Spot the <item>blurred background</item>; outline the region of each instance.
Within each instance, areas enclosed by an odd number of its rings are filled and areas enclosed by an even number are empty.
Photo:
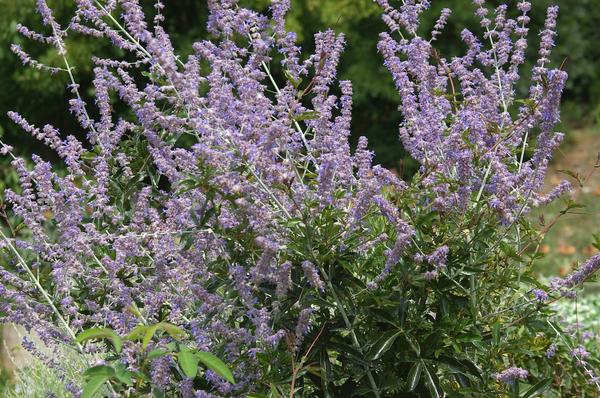
[[[341,63],[339,77],[353,81],[355,108],[353,122],[353,143],[361,135],[366,135],[379,163],[393,169],[406,178],[413,174],[417,166],[403,151],[397,134],[400,115],[397,109],[399,97],[376,49],[379,33],[387,28],[379,19],[380,9],[370,0],[292,0],[292,10],[288,20],[288,29],[296,31],[305,50],[312,51],[314,33],[329,27],[346,34],[347,48]],[[564,169],[584,175],[595,164],[600,146],[597,126],[600,114],[600,0],[536,0],[531,14],[529,63],[535,62],[539,33],[543,25],[546,7],[553,4],[560,5],[557,46],[552,56],[553,66],[562,66],[570,75],[564,95],[561,131],[566,132],[566,141],[555,159],[548,181],[549,186],[568,176]],[[47,64],[59,65],[58,56],[53,49],[25,40],[16,33],[15,25],[20,22],[33,29],[41,29],[39,18],[35,12],[35,0],[0,0],[0,136],[20,154],[29,157],[33,152],[52,160],[54,155],[9,121],[5,112],[16,109],[36,125],[53,124],[64,134],[81,135],[81,131],[67,110],[68,93],[64,90],[68,79],[65,74],[50,75],[46,72],[23,67],[9,49],[11,43],[21,44],[33,57]],[[599,232],[595,216],[600,210],[600,177],[592,175],[588,183],[572,198],[587,205],[559,222],[540,249],[546,256],[542,272],[551,274],[565,273],[580,259],[594,252],[592,233]],[[207,37],[205,27],[207,9],[206,0],[164,0],[167,30],[183,57],[191,52],[192,42]],[[465,51],[459,37],[461,29],[468,27],[477,33],[479,27],[471,0],[433,0],[431,10],[424,15],[423,30],[430,31],[442,8],[447,7],[454,11],[438,44],[443,55],[448,57]],[[87,100],[91,103],[92,55],[119,55],[105,42],[74,35],[67,42],[69,60],[76,68],[76,77]],[[48,0],[59,21],[67,21],[74,8],[74,0]],[[0,190],[15,183],[15,175],[8,168],[8,158],[0,160]],[[546,221],[563,209],[565,204],[557,203],[543,213],[533,215],[535,223],[541,217]],[[241,5],[266,10],[269,0],[241,0]],[[153,13],[153,0],[143,1],[149,14]],[[519,88],[525,94],[528,89],[527,78]],[[488,6],[498,6],[500,1],[488,1]],[[518,0],[508,0],[509,6],[515,6]]]

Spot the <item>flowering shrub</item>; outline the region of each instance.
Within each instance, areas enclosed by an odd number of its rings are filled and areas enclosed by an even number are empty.
[[[15,111],[8,114],[15,123],[56,151],[65,168],[57,168],[35,155],[30,169],[22,158],[12,161],[20,180],[20,191],[4,193],[17,220],[2,235],[2,319],[36,331],[48,347],[67,347],[103,358],[88,365],[83,386],[65,376],[64,383],[74,395],[213,397],[482,396],[594,396],[600,387],[593,369],[598,363],[578,335],[564,331],[548,304],[573,293],[600,265],[599,254],[572,275],[545,286],[530,273],[543,231],[538,231],[524,217],[532,207],[544,205],[571,188],[566,181],[547,194],[540,193],[549,158],[563,137],[552,129],[559,120],[559,103],[566,72],[548,67],[558,9],[549,7],[528,95],[518,99],[514,89],[527,46],[529,2],[519,1],[515,20],[502,5],[491,16],[483,0],[474,0],[484,36],[463,30],[466,55],[446,60],[434,47],[451,12],[445,9],[430,35],[419,35],[419,15],[429,7],[427,1],[406,1],[398,8],[379,0],[389,32],[381,33],[378,49],[397,87],[403,119],[399,138],[421,168],[410,182],[401,181],[390,171],[374,164],[365,137],[353,153],[348,143],[352,108],[352,84],[335,78],[345,37],[330,30],[315,35],[315,53],[304,58],[293,34],[284,29],[289,0],[272,0],[270,17],[241,7],[233,0],[211,0],[208,28],[215,40],[197,42],[187,59],[178,56],[161,24],[163,3],[156,1],[156,15],[149,21],[136,0],[78,0],[76,13],[66,24],[57,22],[45,0],[36,3],[47,32],[38,33],[19,25],[22,35],[54,46],[63,65],[43,65],[17,45],[12,49],[27,66],[69,75],[69,109],[86,133],[85,143],[50,126],[36,127]],[[108,40],[120,50],[120,59],[95,59],[94,106],[83,101],[68,55],[68,33]],[[62,363],[26,340],[23,345],[60,373]],[[1,152],[12,157],[12,148],[3,142]]]

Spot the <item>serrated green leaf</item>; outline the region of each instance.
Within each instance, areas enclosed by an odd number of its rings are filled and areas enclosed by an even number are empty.
[[[200,362],[204,365],[209,369],[213,371],[218,375],[222,377],[229,382],[233,384],[235,383],[235,381],[232,373],[228,366],[217,357],[212,354],[205,352],[200,351],[195,353]]]
[[[76,340],[79,344],[91,339],[106,339],[110,340],[116,351],[118,353],[120,352],[122,347],[121,338],[112,330],[108,328],[92,328],[84,331],[77,335]]]

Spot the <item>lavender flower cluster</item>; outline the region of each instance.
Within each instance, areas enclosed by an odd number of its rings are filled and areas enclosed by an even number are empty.
[[[524,63],[531,3],[521,0],[517,7],[521,14],[515,19],[508,18],[506,4],[496,7],[493,22],[483,0],[474,0],[481,26],[485,32],[481,41],[468,29],[461,31],[461,37],[468,50],[464,56],[444,59],[431,44],[450,14],[444,10],[429,40],[416,35],[420,13],[426,9],[429,1],[408,2],[397,11],[385,0],[376,0],[385,11],[384,19],[391,31],[381,34],[378,47],[392,76],[401,99],[400,109],[404,117],[400,130],[401,141],[409,152],[421,165],[422,183],[434,193],[433,206],[441,211],[463,211],[486,195],[485,200],[507,224],[513,222],[532,206],[551,201],[571,187],[566,181],[546,196],[538,194],[552,153],[564,136],[552,130],[559,119],[559,100],[567,75],[563,70],[548,69],[549,55],[553,48],[558,7],[549,7],[539,50],[539,56],[531,78],[529,97],[518,100],[515,85],[520,79],[519,68]],[[525,159],[524,154],[529,144],[530,133],[535,127],[541,130],[531,159]],[[404,26],[410,35],[401,34],[399,26]]]
[[[38,0],[37,9],[50,35],[45,36],[20,25],[19,31],[29,38],[55,46],[65,63],[51,70],[65,71],[71,78],[69,110],[87,133],[87,144],[69,135],[66,139],[50,124],[38,129],[15,111],[8,116],[26,131],[56,151],[69,171],[65,177],[54,171],[51,164],[34,155],[32,171],[21,158],[12,162],[19,174],[22,192],[5,192],[14,212],[32,232],[32,240],[13,239],[3,234],[3,244],[11,250],[20,272],[2,271],[4,319],[37,331],[47,345],[69,341],[78,331],[96,325],[108,326],[123,336],[139,324],[166,321],[189,329],[197,347],[218,352],[229,362],[251,358],[236,369],[236,387],[207,374],[216,392],[226,394],[241,390],[258,378],[251,357],[277,345],[287,333],[281,326],[275,329],[273,320],[291,285],[294,266],[304,271],[296,282],[322,292],[322,276],[309,257],[288,261],[287,232],[283,223],[315,212],[312,203],[345,210],[349,228],[359,228],[369,208],[391,209],[389,220],[406,229],[390,203],[379,194],[384,185],[405,186],[389,171],[373,165],[365,140],[353,156],[349,146],[352,85],[346,81],[339,82],[340,97],[331,93],[345,37],[328,31],[315,35],[316,53],[302,61],[294,34],[283,29],[289,1],[274,1],[271,6],[273,18],[239,7],[235,1],[211,1],[208,28],[217,41],[197,41],[185,63],[177,56],[159,17],[150,28],[138,1],[77,1],[77,11],[67,26],[61,26],[44,0]],[[65,42],[67,31],[107,39],[127,55],[123,61],[94,58],[95,105],[84,102],[74,77]],[[170,363],[163,357],[153,365],[152,376],[157,386],[168,386]],[[282,86],[274,81],[269,65],[275,52],[281,54],[288,79]],[[297,342],[301,343],[310,322],[310,307],[298,311]],[[142,141],[147,156],[142,164],[126,150],[133,137]],[[123,348],[128,368],[140,366],[136,354],[141,347],[131,344]],[[133,118],[120,117],[112,112],[114,96],[132,110]],[[256,295],[256,288],[273,285],[277,293],[274,300]],[[50,274],[45,284],[20,273],[34,274],[39,268]],[[22,48],[12,48],[25,64],[39,66]],[[254,239],[245,247],[234,241],[233,237],[239,233]],[[136,82],[137,71],[148,71],[148,80]],[[303,94],[296,82],[311,79]],[[226,291],[212,289],[215,284],[225,282]],[[97,107],[98,117],[91,117],[90,105]],[[301,99],[310,95],[310,110]],[[244,47],[238,44],[240,37],[248,39]],[[3,153],[13,153],[3,143]],[[131,187],[131,195],[119,197]]]
[[[510,384],[514,384],[517,380],[521,379],[525,380],[529,376],[529,372],[521,368],[517,367],[512,367],[507,369],[502,372],[495,375],[496,380],[505,383]]]
[[[377,0],[390,31],[381,34],[378,48],[400,94],[403,119],[399,132],[403,145],[420,164],[419,178],[409,185],[373,161],[364,136],[353,153],[349,146],[352,106],[352,83],[335,79],[344,46],[344,35],[328,30],[315,35],[315,52],[304,59],[295,34],[284,29],[290,0],[271,0],[270,17],[239,6],[236,0],[209,0],[208,30],[215,39],[195,42],[192,54],[182,60],[161,24],[163,3],[156,2],[157,16],[149,22],[137,0],[76,0],[77,10],[66,26],[59,24],[45,0],[36,0],[47,34],[19,26],[20,34],[55,47],[64,64],[44,66],[20,47],[12,48],[25,64],[69,75],[69,109],[87,135],[85,143],[50,126],[36,127],[15,111],[8,116],[30,134],[57,152],[67,170],[66,176],[35,155],[31,169],[23,158],[12,161],[20,177],[21,192],[6,191],[13,212],[29,230],[29,237],[9,236],[3,231],[1,246],[15,266],[0,270],[2,322],[14,322],[36,331],[47,345],[71,344],[77,332],[92,327],[109,327],[123,337],[139,325],[168,322],[190,332],[189,346],[214,353],[235,366],[235,385],[209,370],[204,376],[212,395],[235,396],[252,390],[261,376],[257,356],[287,343],[291,353],[301,350],[315,311],[305,297],[329,292],[331,276],[308,238],[299,245],[294,231],[309,235],[324,213],[335,215],[336,238],[327,252],[363,257],[379,250],[385,258],[359,276],[370,289],[381,289],[402,261],[416,262],[422,275],[433,284],[451,266],[452,248],[441,241],[421,239],[410,213],[393,201],[394,196],[450,216],[488,211],[506,227],[517,221],[532,207],[552,200],[571,187],[565,182],[545,196],[540,191],[549,160],[563,136],[552,129],[559,120],[559,100],[567,73],[547,67],[555,33],[557,7],[549,8],[528,96],[518,100],[515,89],[527,47],[530,2],[520,1],[516,20],[508,17],[506,6],[497,7],[492,18],[482,0],[474,0],[484,34],[482,41],[466,29],[461,36],[469,51],[462,57],[444,59],[433,47],[451,12],[444,9],[429,39],[418,36],[419,15],[429,7],[428,1],[406,1],[396,10],[385,0]],[[94,104],[85,102],[70,64],[66,36],[77,33],[109,41],[125,54],[121,60],[94,58]],[[152,362],[152,383],[165,390],[174,385],[171,358],[163,357]],[[121,356],[128,369],[140,368],[141,343],[128,341]],[[508,382],[527,377],[527,372],[513,367],[496,378]],[[596,260],[564,283],[570,286],[597,269]],[[372,217],[383,220],[388,232],[372,239]],[[526,159],[524,154],[536,129],[540,130],[532,157]],[[186,379],[177,381],[190,397],[195,383]],[[112,112],[116,101],[130,109],[129,115]],[[286,79],[279,82],[271,68],[281,69]],[[12,148],[1,142],[1,153],[12,155]]]

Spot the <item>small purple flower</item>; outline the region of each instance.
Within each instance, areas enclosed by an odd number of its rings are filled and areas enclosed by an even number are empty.
[[[548,295],[544,290],[538,289],[534,289],[530,292],[534,295],[536,301],[537,301],[540,303],[546,302],[548,299]]]
[[[582,333],[582,339],[588,341],[586,340],[590,340],[594,338],[595,338],[595,333],[590,331],[586,331]]]
[[[179,390],[181,394],[182,398],[194,398],[195,394],[194,390],[194,386],[193,379],[191,378],[185,378],[179,382]]]
[[[13,149],[13,147],[4,143],[0,142],[0,155],[5,155],[12,151]]]
[[[312,262],[308,261],[304,261],[302,264],[302,268],[307,279],[312,287],[321,291],[324,291],[325,287],[324,284],[319,276],[318,270]]]
[[[507,369],[500,373],[495,373],[494,377],[497,381],[505,383],[511,385],[518,379],[526,380],[529,375],[528,371],[518,367],[512,367]]]
[[[590,355],[590,353],[586,350],[584,346],[580,345],[571,351],[572,355],[576,358],[580,360],[587,359]]]
[[[546,352],[546,356],[548,359],[552,358],[556,354],[557,346],[556,344],[552,344],[548,349]]]
[[[423,274],[424,279],[430,281],[438,278],[439,274],[438,275],[438,271],[434,270],[432,271],[428,271],[424,273]]]
[[[283,298],[291,287],[291,270],[292,264],[288,261],[280,265],[279,269],[277,273],[276,284],[276,294],[278,298]]]
[[[166,388],[169,386],[171,374],[170,367],[171,363],[171,359],[168,357],[163,357],[154,360],[151,365],[151,369],[152,383],[161,388]]]
[[[302,342],[305,336],[308,332],[310,325],[310,319],[313,312],[311,307],[303,309],[300,313],[295,330],[296,341],[296,345],[299,346]]]
[[[449,250],[448,246],[444,245],[435,250],[430,254],[425,257],[428,263],[432,265],[437,269],[442,269],[446,267],[447,259],[448,254]]]

